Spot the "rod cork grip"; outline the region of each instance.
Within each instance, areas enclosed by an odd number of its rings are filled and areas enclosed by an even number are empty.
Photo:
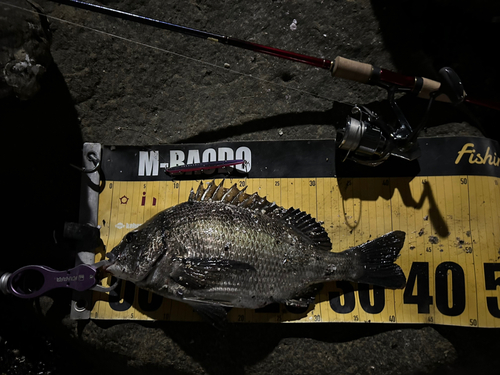
[[[441,85],[441,83],[424,77],[422,77],[423,82],[420,90],[417,94],[418,97],[426,99],[429,99],[432,92],[438,91]]]
[[[334,77],[346,79],[362,83],[368,83],[371,77],[373,70],[373,66],[367,63],[363,63],[348,59],[339,56],[335,58],[335,63],[332,69],[332,76]]]
[[[439,90],[441,85],[441,83],[424,77],[422,77],[423,82],[422,87],[418,93],[417,94],[418,97],[426,99],[429,99],[431,93]],[[450,99],[446,94],[442,93],[435,98],[436,101],[451,103]],[[464,94],[465,96],[465,91]]]

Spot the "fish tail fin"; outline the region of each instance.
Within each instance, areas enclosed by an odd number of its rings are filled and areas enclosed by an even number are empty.
[[[406,283],[406,278],[400,266],[394,263],[398,256],[405,240],[405,232],[401,231],[392,231],[374,240],[348,250],[353,252],[358,259],[358,263],[362,268],[353,281],[370,284],[392,289],[400,289],[405,287]]]

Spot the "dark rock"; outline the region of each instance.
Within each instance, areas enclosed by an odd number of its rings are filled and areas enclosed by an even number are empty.
[[[43,9],[32,2],[25,2],[27,12],[11,7],[5,6],[3,17],[0,17],[0,38],[2,42],[0,46],[0,66],[2,70],[0,77],[0,99],[13,94],[22,100],[26,100],[35,96],[40,89],[40,81],[52,61],[50,50],[51,31],[49,30],[47,18],[43,14]]]
[[[352,325],[344,327],[334,324],[304,329],[301,324],[281,326],[275,325],[231,324],[226,331],[220,332],[207,325],[198,323],[141,324],[120,322],[115,324],[91,322],[81,332],[81,339],[98,352],[105,352],[109,355],[122,356],[126,353],[126,367],[120,368],[119,372],[131,373],[147,368],[149,373],[216,374],[262,374],[280,371],[293,374],[328,374],[332,373],[353,374],[369,374],[430,373],[453,363],[456,358],[456,352],[451,343],[430,327],[418,329],[392,329],[384,326],[373,329],[370,336],[352,339],[360,335],[361,327]],[[115,361],[104,365],[107,371],[117,370]],[[264,339],[262,331],[266,332]]]

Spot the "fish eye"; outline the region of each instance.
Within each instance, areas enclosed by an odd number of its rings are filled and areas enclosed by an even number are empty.
[[[130,232],[125,235],[125,242],[127,243],[131,243],[134,239],[135,235],[137,232],[133,231],[135,232]]]

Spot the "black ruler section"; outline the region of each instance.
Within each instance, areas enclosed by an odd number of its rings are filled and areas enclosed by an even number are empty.
[[[161,145],[145,147],[133,146],[104,146],[101,167],[105,179],[117,181],[144,181],[218,178],[223,177],[276,178],[355,177],[409,177],[414,176],[479,175],[500,177],[500,148],[498,142],[486,138],[474,137],[444,137],[440,138],[422,138],[418,140],[422,156],[411,162],[392,156],[378,167],[370,167],[343,160],[345,155],[336,153],[337,146],[335,140],[285,141],[261,141],[227,142],[204,144]],[[164,172],[166,167],[203,162],[235,159],[245,159],[248,165],[222,170],[212,170],[172,176]]]
[[[412,162],[392,156],[386,161],[377,167],[364,166],[348,160],[343,162],[340,155],[337,156],[336,165],[336,177],[398,177],[427,176],[474,175],[480,175],[496,177],[500,177],[500,148],[498,142],[487,138],[475,137],[440,137],[436,138],[420,138],[418,141],[422,156]]]
[[[101,167],[106,180],[119,181],[145,181],[217,178],[225,176],[240,178],[244,177],[253,178],[271,178],[290,177],[294,178],[329,177],[335,177],[335,153],[336,145],[334,140],[312,141],[263,141],[225,142],[210,144],[161,145],[145,147],[129,146],[104,146]],[[232,160],[235,159],[245,159],[249,164],[223,170],[212,170],[200,172],[193,172],[182,175],[171,176],[165,172],[165,167],[220,160]]]

